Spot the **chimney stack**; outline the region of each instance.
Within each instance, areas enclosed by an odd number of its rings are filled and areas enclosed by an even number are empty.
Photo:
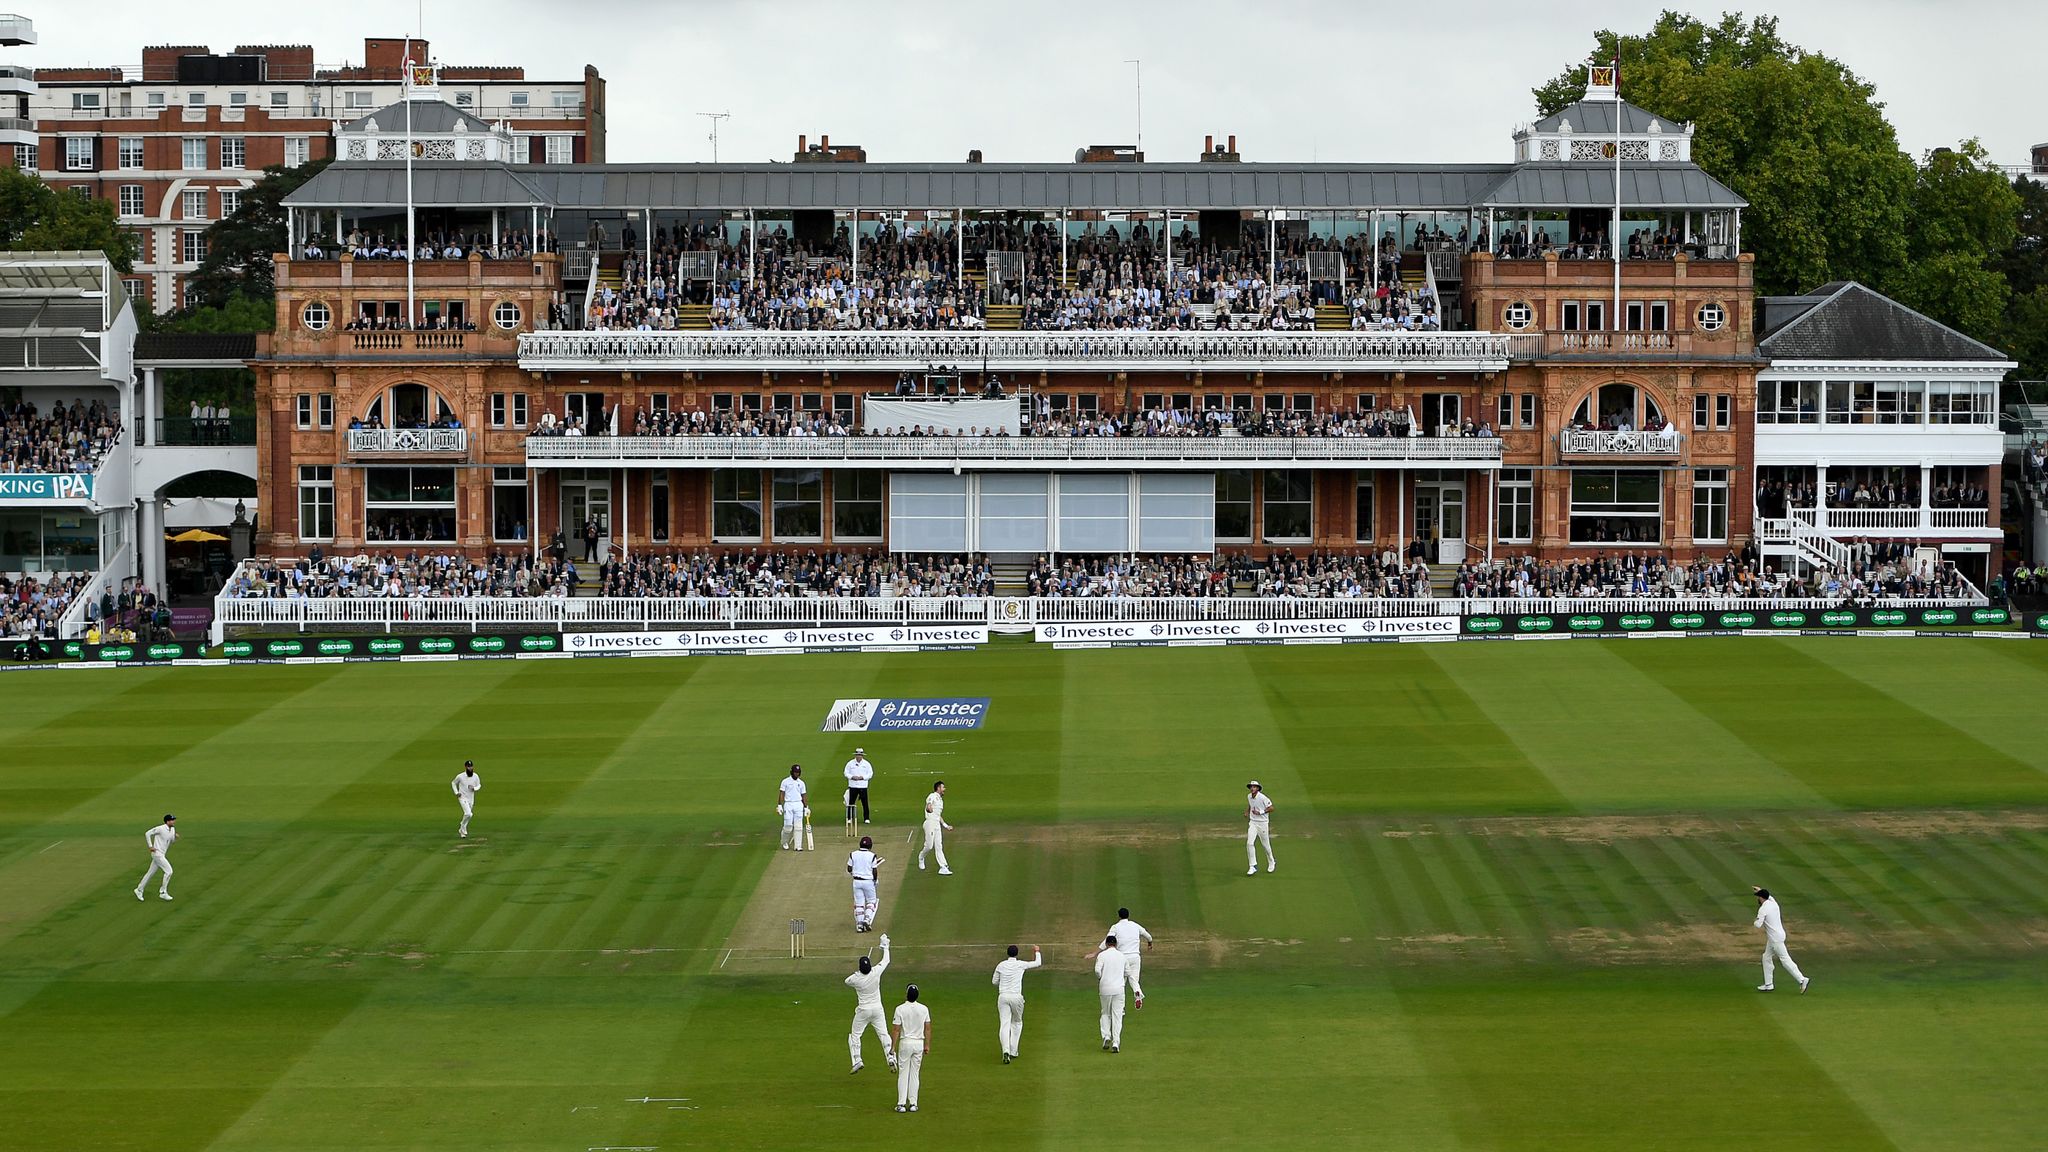
[[[807,134],[800,134],[798,146],[797,153],[801,154],[807,151]]]

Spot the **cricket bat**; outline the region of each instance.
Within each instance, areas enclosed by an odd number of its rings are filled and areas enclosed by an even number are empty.
[[[815,841],[812,829],[810,812],[808,808],[804,811],[804,826],[803,830],[806,850],[815,850]]]

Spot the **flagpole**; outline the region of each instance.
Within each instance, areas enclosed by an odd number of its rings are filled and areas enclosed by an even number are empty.
[[[1615,200],[1612,226],[1610,232],[1610,243],[1613,266],[1613,311],[1609,330],[1619,332],[1623,327],[1621,279],[1622,275],[1621,227],[1622,207],[1622,128],[1623,108],[1619,90],[1618,50],[1612,61],[1612,74],[1615,128],[1614,148],[1615,158],[1614,178]]]
[[[410,36],[406,40],[403,64],[404,72],[401,94],[405,110],[405,136],[404,151],[406,194],[406,235],[407,239],[406,270],[407,303],[406,328],[415,326],[417,315],[414,270],[416,250],[413,158],[413,127],[411,91],[413,76],[413,64],[410,54]]]

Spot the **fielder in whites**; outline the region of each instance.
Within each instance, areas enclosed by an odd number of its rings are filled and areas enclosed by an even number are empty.
[[[1106,936],[1101,949],[1094,954],[1094,970],[1098,980],[1100,1016],[1099,1022],[1103,1051],[1119,1052],[1125,1006],[1126,958],[1118,948],[1115,936]]]
[[[161,824],[146,831],[145,840],[150,858],[149,866],[134,892],[139,901],[145,899],[145,890],[151,879],[161,873],[159,898],[168,901],[174,899],[167,889],[173,870],[167,858],[168,847],[179,838],[175,826],[175,815],[167,813]]]
[[[1247,876],[1257,874],[1258,846],[1263,845],[1266,852],[1268,873],[1275,871],[1276,863],[1270,839],[1270,814],[1274,807],[1270,797],[1265,794],[1259,781],[1248,781],[1248,797],[1246,811],[1248,822],[1247,844],[1248,864]]]
[[[877,966],[865,954],[858,958],[856,972],[846,977],[844,983],[856,991],[857,1005],[848,1039],[852,1064],[851,1073],[858,1073],[864,1066],[861,1052],[864,1031],[871,1026],[877,1034],[889,1065],[893,1069],[897,1066],[898,1058],[890,1040],[879,991],[881,978],[890,963],[890,946],[888,934],[884,933],[880,939],[882,958]]]
[[[936,781],[932,792],[926,799],[923,827],[923,843],[918,855],[918,868],[924,871],[926,854],[933,854],[937,859],[939,875],[952,875],[943,850],[943,832],[953,828],[943,820],[946,787],[943,781]]]
[[[451,783],[451,788],[458,801],[462,814],[458,829],[459,837],[466,838],[474,807],[475,794],[481,790],[481,782],[472,760],[466,760],[463,771],[457,774]]]
[[[1779,904],[1767,888],[1756,886],[1753,890],[1760,906],[1753,926],[1762,929],[1765,935],[1765,946],[1762,954],[1763,982],[1757,990],[1764,992],[1774,991],[1774,959],[1797,981],[1801,994],[1808,990],[1810,978],[1804,976],[1789,954]]]
[[[996,966],[991,981],[998,988],[999,1034],[1003,1063],[1008,1064],[1018,1057],[1024,1013],[1023,978],[1025,972],[1042,965],[1042,955],[1038,945],[1033,946],[1033,959],[1029,962],[1020,961],[1018,945],[1011,944],[1007,950],[1007,957]]]
[[[1129,908],[1118,908],[1118,921],[1109,928],[1108,935],[1116,939],[1119,952],[1123,953],[1126,977],[1135,1010],[1142,1009],[1145,999],[1140,980],[1143,947],[1150,947],[1153,942],[1152,934],[1141,925],[1131,919]]]
[[[804,850],[805,813],[807,809],[806,790],[800,765],[792,765],[786,778],[779,782],[776,809],[782,820],[780,847],[785,850]]]
[[[885,861],[873,852],[872,837],[862,836],[858,849],[851,853],[847,865],[847,870],[852,879],[853,911],[856,932],[871,932],[878,909],[877,881],[879,866]]]
[[[892,1022],[897,1041],[898,1099],[895,1111],[918,1112],[919,1084],[922,1060],[929,1051],[931,1042],[931,1015],[928,1008],[919,1001],[920,994],[917,986],[913,984],[906,988],[906,1001],[895,1009]]]

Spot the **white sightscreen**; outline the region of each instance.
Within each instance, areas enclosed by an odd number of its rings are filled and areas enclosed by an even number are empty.
[[[1204,473],[1151,473],[1139,475],[1139,551],[1144,552],[1179,552],[1212,553],[1215,547],[1214,510],[1214,474]]]
[[[965,553],[968,549],[968,476],[945,473],[892,473],[889,482],[889,538],[891,551]]]
[[[1132,476],[1127,473],[1067,473],[1059,476],[1058,527],[1058,552],[1127,552],[1130,548],[1131,493]]]
[[[1051,475],[1042,473],[984,473],[977,477],[978,550],[984,553],[1044,553],[1050,547],[1049,512]]]

